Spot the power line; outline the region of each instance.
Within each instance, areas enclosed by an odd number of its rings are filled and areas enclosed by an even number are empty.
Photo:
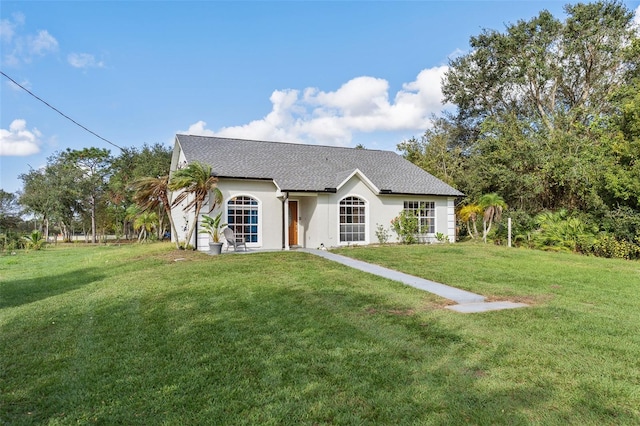
[[[112,145],[121,150],[123,150],[123,148],[101,136],[79,123],[50,104],[20,84],[12,78],[2,71],[0,69],[0,74],[1,74],[12,82],[16,85],[41,102],[78,126],[88,132],[111,145]]]

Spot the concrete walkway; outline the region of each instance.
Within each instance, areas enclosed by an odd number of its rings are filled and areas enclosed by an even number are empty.
[[[306,249],[299,249],[299,251],[304,251],[347,266],[392,280],[401,282],[412,287],[432,293],[449,300],[455,301],[458,304],[445,307],[451,310],[463,313],[469,313],[525,307],[529,305],[521,303],[507,302],[485,302],[485,297],[480,295],[421,278],[383,267],[354,259],[322,250]]]

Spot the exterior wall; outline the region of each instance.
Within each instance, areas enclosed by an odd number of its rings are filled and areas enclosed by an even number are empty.
[[[441,196],[383,195],[379,196],[355,174],[335,193],[290,193],[288,199],[298,201],[298,245],[307,248],[318,248],[322,244],[328,248],[348,244],[340,242],[339,223],[339,205],[341,200],[349,196],[359,197],[365,201],[365,241],[351,244],[369,244],[378,243],[376,232],[378,223],[388,230],[389,242],[398,242],[397,236],[391,229],[391,220],[399,215],[403,208],[405,201],[433,201],[435,205],[435,232],[445,234],[451,242],[455,242],[455,223],[454,198]],[[223,210],[223,224],[228,222],[226,205],[228,200],[236,196],[250,196],[258,201],[258,243],[247,243],[248,248],[273,249],[281,249],[283,240],[283,202],[278,198],[279,192],[272,181],[222,180],[217,184],[223,195],[223,203],[209,214],[213,215]],[[193,213],[187,214],[178,206],[172,210],[180,240],[185,240],[187,221],[192,221]],[[199,250],[208,251],[209,235],[196,233],[190,244],[194,245],[197,237],[197,246]],[[436,242],[435,235],[429,237],[428,242]],[[203,213],[208,214],[209,207],[204,207]],[[183,157],[180,155],[174,160],[183,161]]]
[[[324,193],[320,193],[316,196],[307,198],[301,205],[301,217],[305,218],[304,248],[318,248],[322,244],[328,247],[336,245],[335,238],[335,231],[331,224],[331,219],[337,212],[334,205],[331,205],[330,194]]]
[[[335,194],[332,194],[331,201],[333,205],[333,211],[331,215],[331,228],[335,236],[333,245],[338,246],[348,244],[340,241],[339,227],[339,207],[340,201],[346,197],[353,196],[359,197],[365,201],[365,242],[351,243],[363,245],[377,242],[375,235],[375,220],[381,213],[381,206],[380,199],[371,188],[364,183],[357,175],[353,175]]]
[[[435,233],[439,232],[447,236],[450,242],[455,242],[455,218],[453,208],[449,209],[449,201],[447,197],[437,196],[405,195],[381,195],[379,198],[380,206],[371,217],[371,243],[378,243],[378,239],[376,235],[377,224],[382,225],[384,229],[388,230],[389,237],[389,242],[399,242],[398,236],[392,229],[391,220],[398,216],[404,208],[404,201],[425,201],[434,202],[435,206]],[[425,242],[436,242],[435,234],[427,234]],[[451,207],[453,207],[453,199],[451,199]]]
[[[205,206],[202,210],[195,233],[189,244],[196,247],[201,251],[208,251],[210,239],[209,234],[198,234],[202,220],[201,216],[205,214],[213,216],[223,210],[222,223],[228,223],[227,210],[226,206],[228,200],[236,196],[250,196],[258,201],[258,243],[247,243],[247,248],[282,249],[282,202],[278,199],[275,185],[269,181],[221,180],[217,185],[223,195],[223,203],[209,213],[210,206]],[[177,238],[181,241],[185,240],[188,231],[187,227],[191,225],[194,212],[184,212],[181,206],[176,206],[172,211],[178,234]],[[175,241],[176,236],[172,236],[172,240]],[[226,250],[226,243],[224,249]]]
[[[349,196],[356,196],[364,200],[366,204],[366,212],[365,241],[351,244],[368,244],[379,243],[376,234],[377,224],[382,225],[389,233],[389,242],[398,242],[397,236],[391,229],[391,220],[399,215],[403,209],[405,201],[433,201],[435,205],[435,232],[445,234],[451,242],[455,242],[455,225],[454,198],[441,196],[385,195],[376,195],[358,176],[354,176],[334,194],[322,193],[314,197],[300,198],[299,204],[300,214],[304,221],[304,247],[311,248],[316,248],[323,244],[327,247],[332,247],[348,244],[340,241],[339,228],[339,204],[342,199]],[[436,242],[435,235],[428,236],[428,242]]]
[[[281,200],[277,196],[277,189],[274,183],[270,181],[230,180],[220,180],[218,187],[223,195],[223,204],[214,211],[217,214],[222,208],[223,212],[223,223],[228,223],[227,210],[227,202],[232,198],[238,196],[248,196],[257,200],[258,204],[258,243],[247,243],[247,248],[278,249],[282,249],[282,211],[283,205]]]
[[[452,243],[456,241],[456,227],[455,204],[455,198],[449,197],[447,200],[447,216],[448,222],[446,236],[447,234],[448,241]]]
[[[172,242],[183,241],[186,239],[186,235],[188,231],[187,227],[190,220],[189,218],[193,216],[193,211],[190,215],[182,210],[185,203],[182,203],[182,205],[173,207],[171,212],[178,235],[171,234],[171,238]],[[186,162],[186,159],[183,152],[179,149],[177,143],[173,152],[171,166],[171,171],[176,170],[178,164]],[[178,193],[172,193],[170,200],[172,203]],[[193,245],[195,241],[194,237],[189,244]]]

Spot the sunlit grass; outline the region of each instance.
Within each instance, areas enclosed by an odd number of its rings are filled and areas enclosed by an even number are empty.
[[[302,253],[288,252],[214,256],[174,250],[168,245],[152,245],[55,248],[0,258],[0,424],[474,424],[631,424],[640,422],[639,302],[640,264],[535,252],[464,246],[367,248],[349,250],[345,253],[380,263],[397,262],[391,266],[499,299],[520,299],[533,304],[531,308],[466,315],[442,309],[444,299]]]

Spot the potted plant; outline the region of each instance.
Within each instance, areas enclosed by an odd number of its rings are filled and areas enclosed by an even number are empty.
[[[222,212],[213,217],[206,215],[202,215],[202,228],[198,233],[206,233],[210,235],[212,240],[209,244],[212,254],[217,255],[221,253],[223,243],[220,240],[221,229],[227,225],[225,224],[221,224]]]

